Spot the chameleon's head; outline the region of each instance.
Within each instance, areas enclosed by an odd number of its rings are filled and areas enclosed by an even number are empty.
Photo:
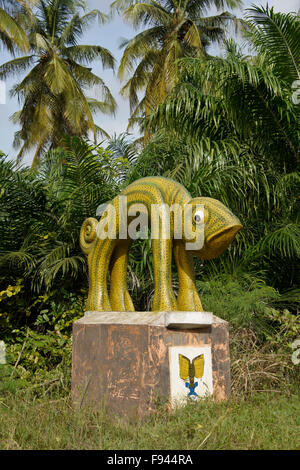
[[[202,236],[204,243],[202,248],[197,250],[191,250],[191,253],[202,259],[212,259],[221,255],[228,247],[234,239],[238,231],[242,229],[241,221],[225,206],[217,200],[207,197],[199,197],[191,200],[189,204],[192,205],[192,228],[195,234],[198,232],[199,236],[204,233],[204,237]]]

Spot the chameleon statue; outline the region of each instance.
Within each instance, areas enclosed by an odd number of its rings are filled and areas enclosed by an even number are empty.
[[[87,311],[135,311],[134,306],[127,287],[127,274],[128,254],[132,241],[129,236],[120,237],[122,212],[120,208],[121,195],[126,201],[125,210],[128,224],[132,220],[131,207],[135,204],[141,204],[149,214],[153,205],[163,205],[171,207],[175,204],[181,210],[185,206],[190,207],[191,217],[190,234],[186,226],[181,239],[175,238],[178,223],[185,225],[185,221],[178,221],[172,212],[170,216],[170,237],[164,237],[162,233],[162,219],[158,221],[155,227],[157,236],[152,239],[152,243],[154,274],[154,295],[152,311],[204,311],[195,284],[195,276],[192,255],[202,259],[210,259],[218,257],[231,243],[242,226],[239,220],[220,202],[214,199],[206,197],[198,197],[193,199],[186,189],[176,181],[162,177],[147,177],[138,180],[129,185],[122,193],[110,202],[114,209],[115,227],[115,237],[102,237],[103,230],[107,232],[107,224],[101,223],[107,214],[103,214],[99,222],[94,218],[89,218],[84,221],[80,234],[80,244],[83,251],[88,257],[89,279],[89,291],[86,307]],[[204,234],[202,248],[195,250],[187,250],[186,245],[200,230]],[[172,259],[173,251],[178,273],[179,287],[177,299],[173,291],[171,267]],[[109,295],[106,281],[110,270],[110,293]]]

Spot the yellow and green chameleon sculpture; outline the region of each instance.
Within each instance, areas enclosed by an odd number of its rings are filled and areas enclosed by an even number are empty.
[[[175,204],[181,211],[187,204],[191,211],[191,222],[189,230],[184,217],[177,219],[171,211],[170,221],[170,237],[163,236],[163,224],[160,218],[154,228],[156,235],[152,241],[155,290],[152,311],[204,311],[196,288],[192,254],[202,259],[210,259],[218,257],[231,243],[242,226],[239,220],[221,203],[214,199],[206,197],[200,197],[192,199],[190,195],[182,185],[170,179],[161,177],[147,177],[136,181],[128,186],[124,191],[110,203],[114,207],[115,229],[114,237],[101,237],[101,233],[108,231],[107,226],[101,223],[104,218],[104,213],[99,223],[95,218],[88,218],[83,224],[80,236],[80,242],[83,252],[88,255],[89,279],[89,291],[86,309],[90,311],[134,311],[134,306],[127,287],[127,274],[128,254],[132,239],[126,235],[125,239],[120,239],[121,221],[124,214],[120,213],[120,196],[126,196],[126,205],[125,209],[128,225],[133,219],[130,209],[133,205],[140,204],[149,215],[154,204],[171,207]],[[179,288],[177,299],[173,291],[171,267],[172,257],[173,250],[178,272]],[[186,246],[195,236],[199,232],[204,233],[204,243],[201,249],[187,251]],[[176,239],[175,235],[179,223],[182,223],[182,239]],[[110,295],[107,288],[107,279],[110,268]],[[203,208],[199,212],[199,206]]]

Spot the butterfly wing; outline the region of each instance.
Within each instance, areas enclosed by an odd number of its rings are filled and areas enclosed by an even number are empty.
[[[180,373],[180,377],[182,380],[186,380],[190,377],[189,376],[190,360],[186,357],[180,354],[179,355],[179,363]]]
[[[203,376],[204,370],[204,355],[202,354],[194,358],[192,362],[194,367],[194,375],[196,378],[200,378]]]

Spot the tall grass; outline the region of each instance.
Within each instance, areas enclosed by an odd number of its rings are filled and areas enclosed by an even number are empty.
[[[189,404],[180,410],[169,412],[162,408],[142,422],[137,419],[130,422],[107,413],[104,409],[94,410],[88,409],[74,410],[69,397],[53,398],[45,397],[37,398],[30,391],[22,395],[8,397],[0,402],[0,449],[137,449],[184,449],[188,450],[203,449],[300,449],[300,403],[298,397],[279,393],[258,394],[243,402],[236,398],[217,404],[208,399],[195,404]]]

